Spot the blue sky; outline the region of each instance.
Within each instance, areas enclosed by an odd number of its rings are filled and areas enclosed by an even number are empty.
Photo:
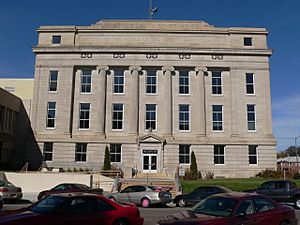
[[[160,9],[153,19],[172,20],[203,20],[217,27],[265,27],[269,31],[268,46],[274,49],[274,55],[270,58],[272,103],[273,113],[273,131],[278,140],[277,149],[282,149],[294,144],[294,137],[300,134],[300,51],[300,0],[253,0],[249,1],[237,0],[153,0],[153,5]],[[34,65],[34,55],[30,47],[36,45],[37,39],[36,29],[41,25],[89,25],[103,19],[148,19],[148,0],[50,0],[7,0],[1,1],[0,10],[0,77],[33,77]]]

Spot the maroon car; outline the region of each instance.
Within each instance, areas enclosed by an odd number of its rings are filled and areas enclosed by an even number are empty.
[[[87,185],[75,183],[63,183],[54,187],[49,190],[45,190],[39,193],[37,198],[38,198],[39,201],[40,199],[50,195],[52,194],[63,193],[78,192],[91,193],[103,195],[103,189],[92,189],[87,186]]]
[[[133,204],[119,204],[104,197],[104,196],[86,193],[65,193],[63,194],[55,194],[42,199],[29,207],[17,210],[0,212],[0,225],[94,225],[98,224],[105,225],[143,225],[144,220],[140,215],[138,208]]]
[[[269,198],[261,195],[256,194],[231,192],[229,193],[216,194],[201,201],[190,210],[179,213],[169,216],[165,219],[158,222],[158,225],[232,225],[297,225],[297,221],[294,209],[288,206],[281,205]]]

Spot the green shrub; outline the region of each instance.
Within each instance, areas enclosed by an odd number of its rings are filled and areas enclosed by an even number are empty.
[[[269,178],[281,178],[282,176],[282,172],[278,170],[270,169],[266,169],[262,171],[257,174],[256,173],[256,177]]]
[[[197,180],[198,178],[198,169],[195,155],[193,151],[192,150],[191,157],[191,163],[190,168],[191,176],[192,180]]]
[[[294,173],[294,174],[293,178],[296,179],[300,179],[300,173],[298,172]]]
[[[110,153],[108,146],[106,146],[105,149],[105,154],[104,161],[103,170],[110,170],[111,168]]]

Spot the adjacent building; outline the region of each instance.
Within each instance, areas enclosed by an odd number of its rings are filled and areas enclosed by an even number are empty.
[[[110,147],[111,163],[123,170],[126,176],[131,176],[132,168],[142,173],[157,173],[164,172],[173,177],[179,168],[189,168],[191,152],[195,153],[199,170],[203,173],[207,171],[213,172],[216,177],[249,177],[266,168],[276,168],[275,140],[272,131],[269,58],[273,52],[267,45],[267,31],[263,28],[227,28],[215,27],[203,21],[152,21],[104,20],[90,26],[41,26],[38,30],[38,45],[32,49],[36,55],[34,89],[31,121],[35,139],[27,147],[27,161],[38,167],[43,160],[49,167],[72,168],[87,168],[99,171],[103,165],[105,145]]]

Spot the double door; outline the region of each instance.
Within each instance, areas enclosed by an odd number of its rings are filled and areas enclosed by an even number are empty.
[[[143,150],[143,154],[142,156],[143,160],[142,164],[143,168],[143,172],[146,173],[157,173],[158,161],[158,151],[156,150]]]

